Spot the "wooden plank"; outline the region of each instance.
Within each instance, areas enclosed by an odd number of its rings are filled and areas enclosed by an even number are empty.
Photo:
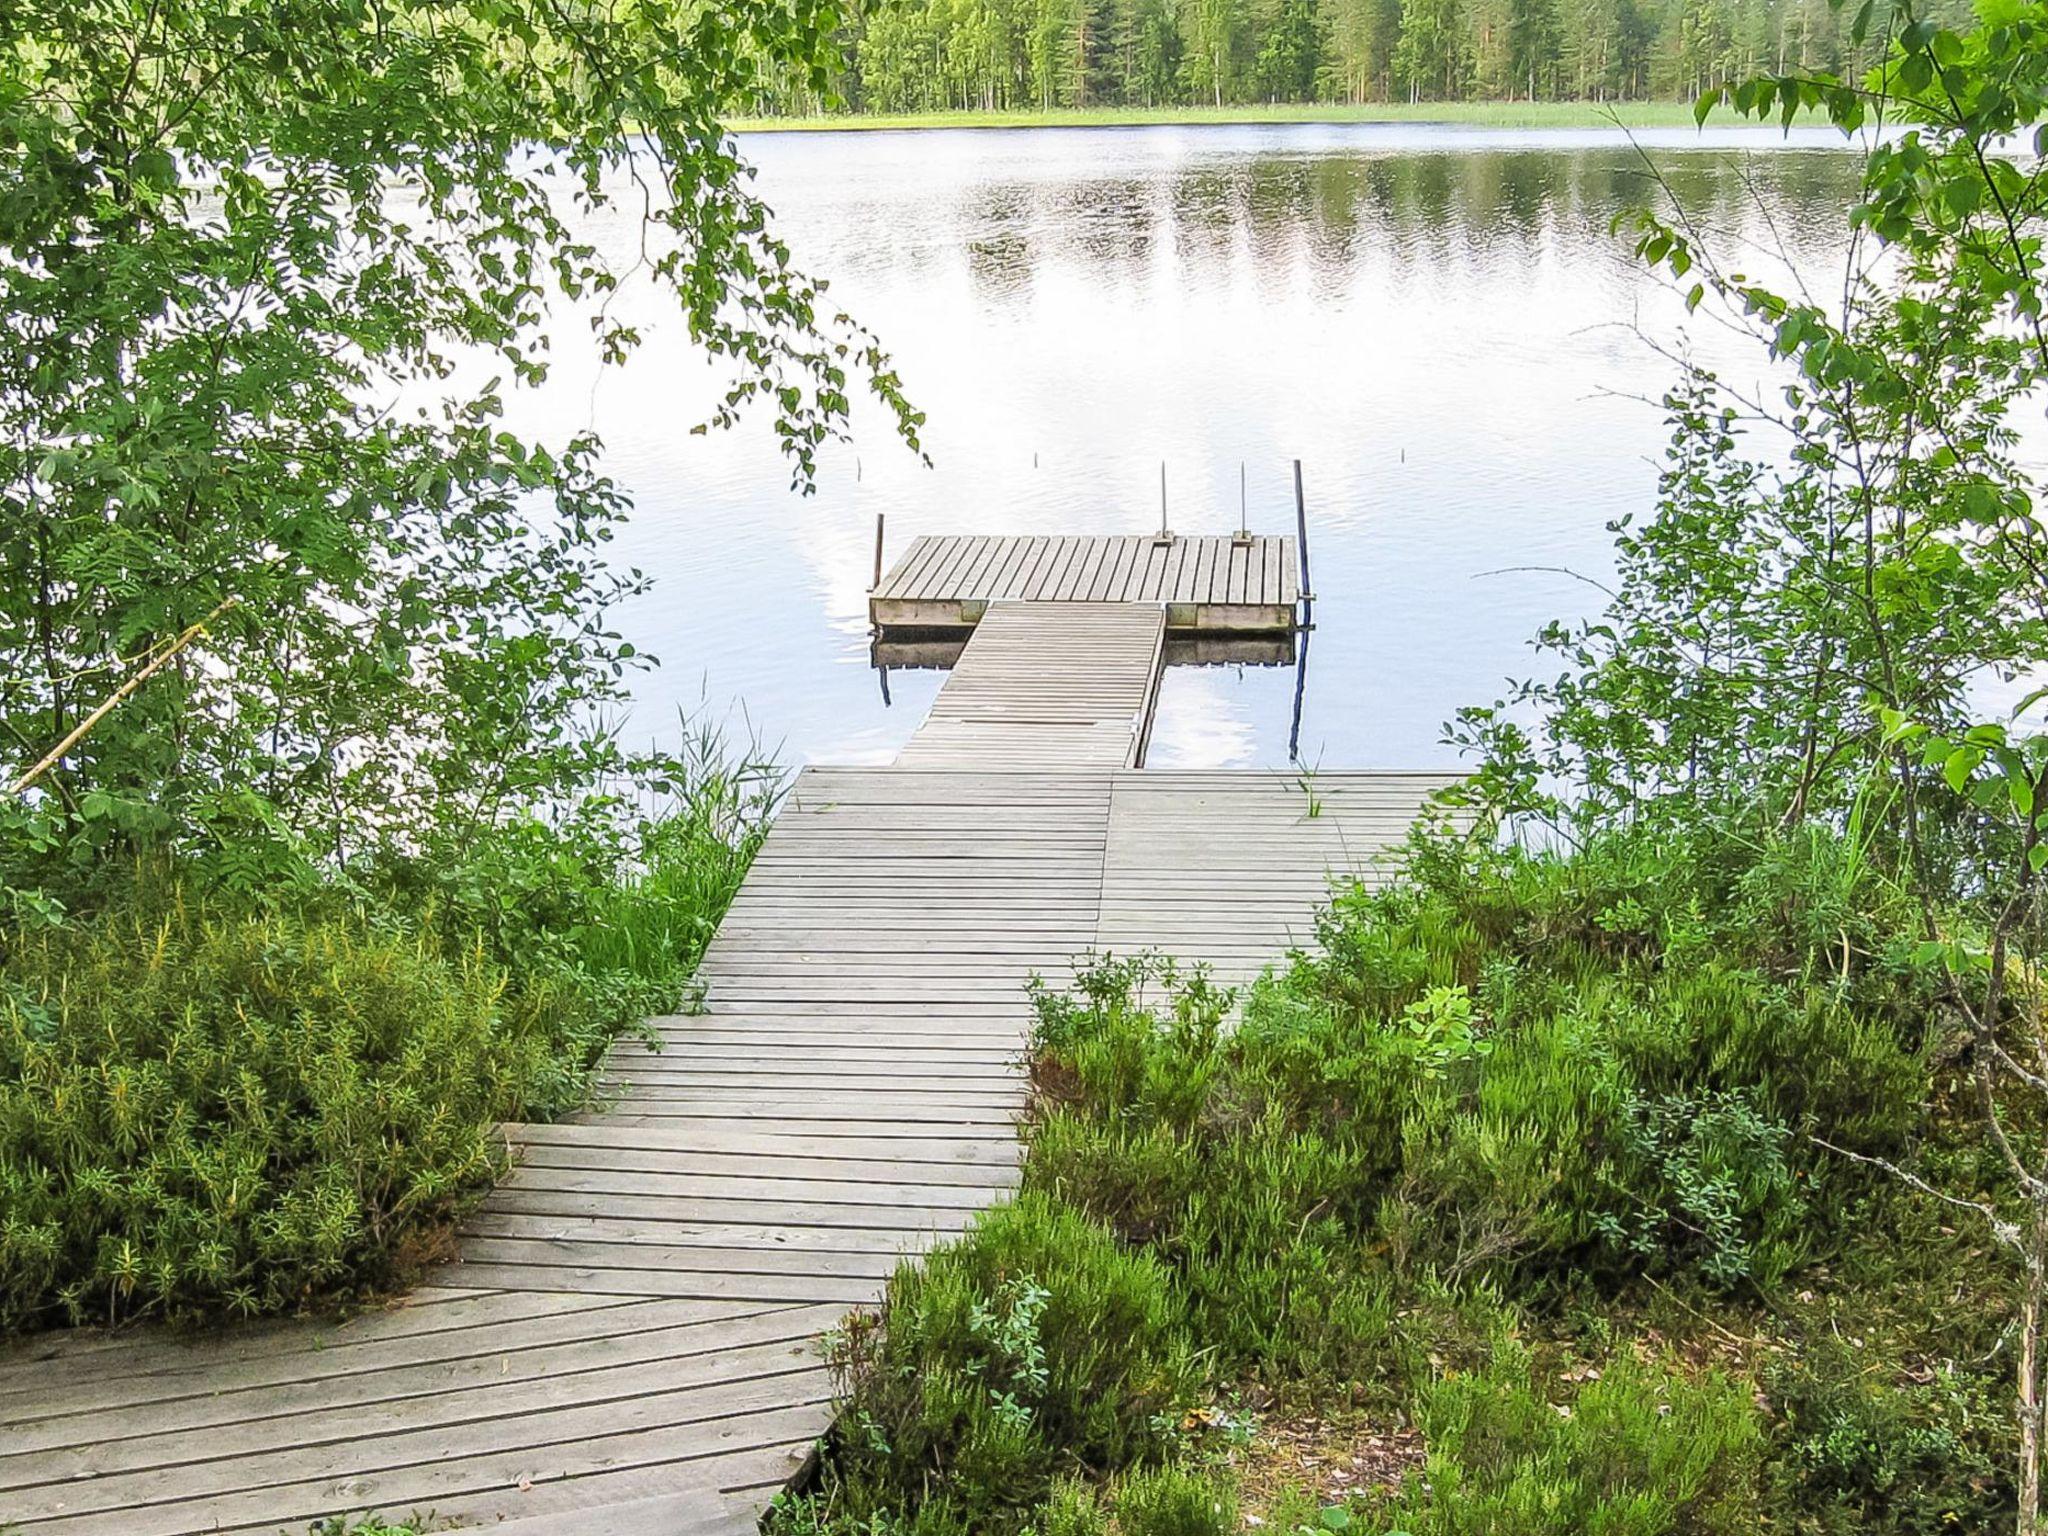
[[[1045,562],[1052,554],[1053,541],[1042,536],[1028,541],[1026,551],[1010,580],[1006,582],[1002,590],[991,594],[991,598],[1022,599]]]
[[[1030,541],[1022,538],[1007,537],[1001,541],[1001,553],[991,568],[984,584],[986,595],[991,598],[1001,595],[1006,589],[1018,566]]]
[[[1036,578],[1023,594],[1027,601],[1051,600],[1058,591],[1067,570],[1078,552],[1080,541],[1073,539],[1050,540],[1047,559],[1043,563]]]
[[[1102,577],[1104,564],[1113,559],[1115,541],[1108,538],[1089,539],[1087,553],[1077,567],[1074,579],[1069,583],[1068,600],[1078,602],[1089,602]]]
[[[933,564],[928,578],[922,583],[921,597],[943,599],[955,594],[954,583],[982,542],[974,538],[953,538],[945,540],[942,554]]]
[[[931,564],[945,553],[944,540],[921,535],[914,539],[911,546],[884,583],[884,588],[890,596],[901,596],[918,590],[928,573]]]
[[[919,596],[923,599],[945,599],[956,594],[958,580],[984,542],[980,537],[944,538],[946,548],[943,557],[935,563],[931,575],[920,586]]]
[[[870,617],[878,626],[974,626],[990,603],[1009,600],[1039,603],[1166,602],[1174,606],[1173,624],[1182,630],[1252,634],[1289,633],[1295,624],[1293,573],[1298,556],[1291,535],[1257,535],[1246,544],[1218,535],[1181,536],[1163,546],[1141,535],[1047,535],[1021,536],[920,536],[870,597]]]
[[[757,1536],[760,1516],[751,1509],[735,1508],[724,1496],[659,1492],[640,1497],[642,1489],[662,1487],[658,1470],[653,1478],[644,1473],[630,1473],[621,1479],[605,1476],[577,1480],[568,1486],[574,1502],[530,1512],[490,1524],[491,1536],[564,1536],[565,1517],[601,1526],[605,1536]]]
[[[991,606],[898,763],[907,766],[998,762],[1007,764],[1128,766],[1149,720],[1163,631],[1163,612],[1145,605],[1063,604],[1056,610],[1006,601]],[[1084,900],[1094,879],[1092,850],[1079,825],[1071,823],[1059,834],[1039,827],[1035,840],[993,842],[964,828],[955,839],[916,840],[902,851],[906,857],[928,848],[937,857],[956,857],[983,872],[1003,856],[1040,861],[1034,887],[1042,896],[1048,889],[1043,861],[1054,850],[1065,849]],[[1050,577],[1052,591],[1084,590],[1091,578],[1087,563],[1107,556],[1109,540],[1084,541],[1075,574]],[[870,850],[844,891],[870,890],[877,865]],[[773,873],[772,863],[750,878],[749,885]]]
[[[529,1478],[512,1487],[434,1499],[431,1528],[482,1528],[524,1536],[558,1536],[587,1530],[617,1536],[756,1536],[761,1512],[773,1491],[811,1460],[815,1433],[785,1442],[697,1459],[685,1456],[633,1466],[621,1471],[580,1472],[536,1482]],[[208,1527],[210,1536],[289,1536],[271,1524]],[[820,1430],[829,1419],[829,1406],[814,1409]],[[688,1494],[675,1491],[681,1481],[702,1485]]]
[[[303,1382],[127,1407],[70,1427],[72,1438],[47,1451],[50,1435],[65,1427],[45,1424],[11,1442],[0,1462],[0,1491],[155,1468],[184,1467],[320,1443],[371,1439],[392,1433],[644,1394],[649,1391],[751,1379],[818,1362],[818,1333],[839,1321],[840,1308],[831,1304],[758,1309],[739,1323],[697,1324],[470,1358],[452,1363],[415,1363],[335,1381]],[[235,1468],[229,1467],[224,1486],[234,1487]],[[706,1304],[670,1301],[669,1308]]]
[[[595,1197],[588,1199],[589,1214],[546,1210],[516,1211],[487,1206],[475,1216],[468,1230],[479,1237],[533,1242],[611,1244],[625,1249],[646,1246],[684,1246],[693,1248],[750,1247],[789,1253],[897,1255],[924,1251],[934,1240],[962,1232],[989,1201],[986,1195],[973,1207],[961,1209],[944,1220],[915,1225],[871,1227],[793,1227],[780,1225],[704,1224],[672,1220],[658,1208],[632,1214],[615,1211]]]
[[[292,1379],[326,1370],[344,1374],[391,1354],[435,1358],[495,1347],[499,1339],[565,1332],[585,1335],[624,1325],[616,1318],[589,1315],[619,1308],[617,1299],[576,1296],[503,1295],[492,1292],[457,1312],[441,1308],[435,1329],[404,1326],[420,1320],[413,1307],[375,1313],[340,1324],[277,1323],[247,1327],[221,1337],[190,1340],[149,1333],[125,1333],[92,1359],[45,1361],[22,1351],[0,1369],[0,1428],[11,1429],[39,1417],[100,1411],[113,1403],[145,1399],[171,1400],[186,1392],[211,1390],[254,1370],[267,1379]]]
[[[235,1355],[224,1350],[210,1367],[178,1373],[140,1374],[66,1386],[8,1412],[6,1446],[25,1450],[91,1442],[102,1424],[120,1423],[119,1414],[160,1414],[168,1421],[193,1411],[189,1405],[204,1400],[236,1405],[244,1394],[307,1391],[340,1402],[381,1398],[391,1371],[415,1366],[453,1372],[478,1359],[497,1365],[510,1356],[560,1347],[573,1354],[601,1351],[606,1340],[682,1327],[716,1328],[786,1309],[781,1306],[747,1302],[578,1296],[586,1305],[579,1311],[494,1327],[455,1331],[409,1340],[369,1340],[343,1347]],[[546,1301],[546,1293],[498,1293],[507,1301]],[[237,1407],[224,1417],[241,1416]]]
[[[1004,558],[1009,540],[997,537],[984,540],[980,554],[960,577],[956,587],[956,595],[971,599],[982,596],[986,591],[994,570]]]
[[[1191,563],[1197,554],[1194,541],[1184,538],[1175,541],[1169,552],[1169,559],[1162,571],[1160,598],[1162,602],[1175,603],[1188,601],[1183,584],[1184,578],[1191,584],[1192,579]]]
[[[1081,594],[1083,600],[1089,602],[1105,602],[1111,588],[1119,582],[1121,569],[1128,557],[1131,545],[1129,538],[1110,538],[1103,558],[1096,567],[1086,591]]]
[[[233,1491],[214,1491],[201,1480],[151,1473],[66,1485],[47,1500],[8,1514],[28,1528],[70,1536],[174,1536],[241,1525],[305,1524],[327,1512],[404,1512],[440,1505],[444,1496],[484,1489],[512,1493],[522,1485],[664,1461],[677,1468],[677,1492],[721,1483],[716,1467],[700,1466],[701,1480],[687,1469],[727,1454],[789,1443],[793,1435],[814,1435],[832,1391],[829,1373],[814,1369],[707,1391],[655,1394],[626,1405],[609,1404],[527,1415],[454,1431],[438,1430],[376,1439],[381,1461],[338,1490],[324,1473],[326,1448],[270,1457],[241,1468],[242,1484]]]

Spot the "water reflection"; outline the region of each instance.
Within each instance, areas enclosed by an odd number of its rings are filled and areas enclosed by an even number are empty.
[[[1085,268],[1091,285],[1137,297],[1164,279],[1191,291],[1227,291],[1247,276],[1267,285],[1299,282],[1319,297],[1334,299],[1371,280],[1384,292],[1414,280],[1485,283],[1528,259],[1567,254],[1614,264],[1625,253],[1606,236],[1614,212],[1676,195],[1701,225],[1755,246],[1769,245],[1751,182],[1760,176],[1772,212],[1785,215],[1795,249],[1835,240],[1853,185],[1837,152],[1779,150],[1753,168],[1723,154],[1664,154],[1653,171],[1633,152],[1600,151],[1401,155],[1250,155],[1241,161],[1055,183],[1037,179],[968,187],[959,201],[922,210],[919,237],[901,242],[903,261],[880,268],[874,251],[851,266],[894,282],[943,278],[948,251],[962,254],[974,302],[988,311],[1029,312],[1041,273]],[[903,217],[876,205],[855,215],[859,228],[903,232]]]
[[[1442,764],[1439,723],[1530,665],[1525,640],[1543,620],[1584,610],[1588,588],[1527,566],[1609,569],[1607,521],[1647,505],[1664,432],[1654,400],[1672,375],[1634,328],[1749,378],[1764,364],[1711,326],[1686,337],[1683,306],[1630,259],[1610,220],[1656,191],[1642,155],[1615,135],[1286,127],[761,137],[746,146],[801,262],[835,280],[831,297],[883,335],[928,423],[932,469],[891,445],[877,412],[859,418],[860,443],[827,453],[818,496],[795,498],[766,433],[692,438],[718,383],[667,318],[647,306],[648,350],[619,376],[598,376],[564,321],[556,378],[520,408],[545,432],[594,427],[640,510],[617,553],[659,576],[657,592],[622,616],[630,639],[666,657],[629,729],[667,730],[676,700],[738,698],[792,758],[886,760],[917,723],[941,673],[892,670],[887,707],[869,667],[865,604],[876,512],[887,512],[891,560],[919,533],[1135,532],[1156,524],[1158,464],[1168,462],[1177,530],[1219,532],[1236,523],[1241,460],[1255,531],[1292,528],[1291,458],[1304,460],[1317,583],[1316,677],[1297,726],[1303,758],[1333,766]],[[1667,135],[1651,153],[1696,217],[1768,273],[1779,236],[1800,268],[1828,268],[1855,188],[1855,162],[1827,141]],[[1173,668],[1150,751],[1153,764],[1284,764],[1296,719],[1292,667]],[[589,237],[624,250],[628,226],[596,219]]]

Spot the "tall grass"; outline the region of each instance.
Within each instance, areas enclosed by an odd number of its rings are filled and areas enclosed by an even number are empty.
[[[634,848],[613,882],[598,890],[591,917],[575,926],[574,948],[592,967],[632,973],[653,982],[672,981],[693,971],[742,879],[780,801],[786,781],[784,771],[751,740],[737,753],[715,724],[685,721],[682,776],[665,784],[637,832]]]

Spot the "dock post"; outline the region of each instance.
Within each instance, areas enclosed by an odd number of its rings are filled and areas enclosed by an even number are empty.
[[[1295,667],[1296,673],[1289,741],[1289,761],[1298,763],[1300,759],[1299,742],[1305,696],[1306,672],[1308,663],[1311,632],[1305,626],[1300,635]]]
[[[1294,479],[1297,510],[1297,528],[1301,597],[1304,604],[1304,625],[1312,609],[1313,593],[1310,578],[1309,547],[1306,525],[1305,503],[1301,462],[1298,458],[1293,461]]]
[[[871,593],[879,588],[883,572],[884,535],[884,524],[885,514],[878,512],[875,540],[873,580],[870,589]]]

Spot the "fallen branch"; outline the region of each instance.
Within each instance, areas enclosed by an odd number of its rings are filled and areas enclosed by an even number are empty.
[[[205,617],[186,628],[172,643],[123,683],[40,760],[9,785],[9,793],[22,794],[40,777],[55,765],[107,715],[202,633],[210,623],[239,601],[231,595],[219,603]]]

